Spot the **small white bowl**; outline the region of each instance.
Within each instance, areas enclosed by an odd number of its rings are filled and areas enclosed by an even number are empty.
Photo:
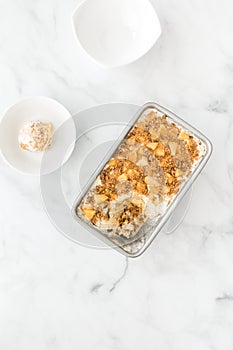
[[[141,57],[149,51],[158,39],[161,33],[161,28],[159,20],[155,11],[149,0],[84,0],[76,9],[72,17],[73,28],[79,42],[88,55],[97,63],[106,68],[111,68],[128,64],[136,60]]]
[[[4,114],[1,120],[0,129],[0,149],[3,157],[7,163],[17,170],[23,173],[36,175],[49,173],[55,170],[61,166],[61,157],[56,156],[63,150],[69,150],[69,155],[67,152],[64,157],[63,163],[68,159],[73,149],[71,149],[71,145],[75,143],[76,135],[76,129],[71,115],[66,108],[55,100],[45,97],[32,97],[20,101],[9,108]],[[19,129],[25,124],[35,120],[40,120],[46,122],[52,122],[54,134],[51,148],[44,153],[38,152],[34,153],[23,150],[19,147],[18,140]],[[49,164],[44,165],[41,173],[41,166],[44,154],[46,154],[49,153]],[[63,125],[63,127],[58,128]]]

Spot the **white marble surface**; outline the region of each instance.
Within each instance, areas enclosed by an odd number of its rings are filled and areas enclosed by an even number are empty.
[[[233,103],[233,45],[232,41],[233,23],[232,19],[233,5],[231,0],[186,1],[182,0],[153,0],[162,24],[163,35],[148,55],[132,65],[114,70],[103,70],[89,60],[77,45],[71,30],[70,15],[79,1],[73,0],[7,0],[0,0],[0,112],[20,98],[30,95],[46,95],[57,99],[68,107],[73,113],[91,106],[108,102],[123,102],[141,104],[150,100],[155,100],[170,108],[207,134],[214,143],[214,153],[203,174],[196,184],[189,212],[182,226],[171,235],[161,235],[141,258],[129,261],[114,251],[99,251],[75,245],[57,232],[42,209],[38,179],[18,174],[0,161],[0,350],[72,350],[76,349],[117,350],[143,349],[148,350],[233,350],[233,344]]]

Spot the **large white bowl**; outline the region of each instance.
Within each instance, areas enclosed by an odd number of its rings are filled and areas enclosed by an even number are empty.
[[[156,13],[149,0],[84,0],[76,9],[72,17],[73,26],[77,39],[88,55],[96,62],[102,66],[110,68],[128,64],[138,59],[151,49],[161,34],[161,27]]]
[[[31,97],[22,100],[10,107],[4,114],[1,120],[0,127],[0,149],[3,157],[7,163],[20,172],[28,174],[41,175],[49,173],[57,169],[69,158],[76,139],[76,129],[71,115],[67,109],[55,100],[45,97]],[[52,147],[44,153],[33,153],[20,149],[18,142],[18,136],[20,128],[25,124],[34,120],[40,120],[46,122],[52,122],[54,131]],[[48,160],[45,165],[41,168],[43,158],[45,154]],[[65,154],[61,162],[61,155],[63,151],[68,149],[69,146],[69,152]]]

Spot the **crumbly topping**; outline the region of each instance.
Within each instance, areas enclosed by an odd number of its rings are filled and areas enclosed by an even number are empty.
[[[180,181],[178,179],[175,175],[176,168],[169,148],[165,146],[165,144],[157,140],[157,142],[151,142],[151,136],[149,132],[147,137],[141,137],[142,133],[140,128],[135,128],[128,136],[128,138],[138,142],[138,133],[140,136],[141,144],[145,145],[145,147],[149,148],[150,152],[152,152],[158,160],[160,168],[162,169],[166,179],[165,185],[163,188],[163,193],[170,195],[177,193],[179,186]]]
[[[198,145],[198,141],[184,130],[180,128],[174,123],[169,121],[166,115],[160,115],[155,112],[151,112],[145,116],[140,117],[134,126],[127,135],[116,151],[113,157],[106,165],[97,178],[93,185],[77,208],[77,215],[85,217],[87,221],[98,227],[101,231],[106,233],[113,237],[117,235],[129,238],[134,237],[149,217],[162,215],[162,210],[157,209],[164,203],[168,205],[179,190],[181,185],[191,173],[193,164],[200,158]]]
[[[27,124],[26,124],[20,129],[18,139],[20,148],[24,150],[25,150],[33,152],[42,152],[46,150],[51,147],[52,141],[52,136],[53,128],[52,123],[47,123],[39,121],[33,121]]]
[[[126,181],[131,185],[131,189],[136,191],[141,194],[147,195],[148,191],[145,181],[145,176],[143,170],[137,165],[130,161],[126,159],[122,159],[114,158],[108,163],[108,167],[100,173],[100,179],[103,185],[98,187],[98,193],[105,193],[110,200],[115,199],[119,192],[116,185],[122,183]]]

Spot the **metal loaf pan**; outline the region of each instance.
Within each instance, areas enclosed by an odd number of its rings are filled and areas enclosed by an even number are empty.
[[[93,234],[102,240],[111,247],[116,249],[123,254],[129,257],[136,257],[141,255],[148,247],[161,230],[184,195],[204,168],[212,152],[212,144],[203,134],[170,111],[156,103],[149,102],[143,105],[132,119],[129,124],[124,130],[117,141],[114,144],[99,166],[94,172],[87,184],[74,202],[72,209],[72,213],[76,221]],[[139,237],[136,235],[133,240],[123,241],[119,238],[119,242],[111,240],[96,227],[87,223],[76,214],[76,209],[79,205],[84,197],[88,192],[92,185],[107,163],[111,159],[123,140],[133,127],[140,117],[153,109],[154,110],[166,115],[169,122],[175,123],[179,128],[183,129],[202,143],[205,147],[205,151],[197,166],[194,169],[191,174],[181,186],[178,193],[173,198],[166,210],[157,221],[156,224]]]

